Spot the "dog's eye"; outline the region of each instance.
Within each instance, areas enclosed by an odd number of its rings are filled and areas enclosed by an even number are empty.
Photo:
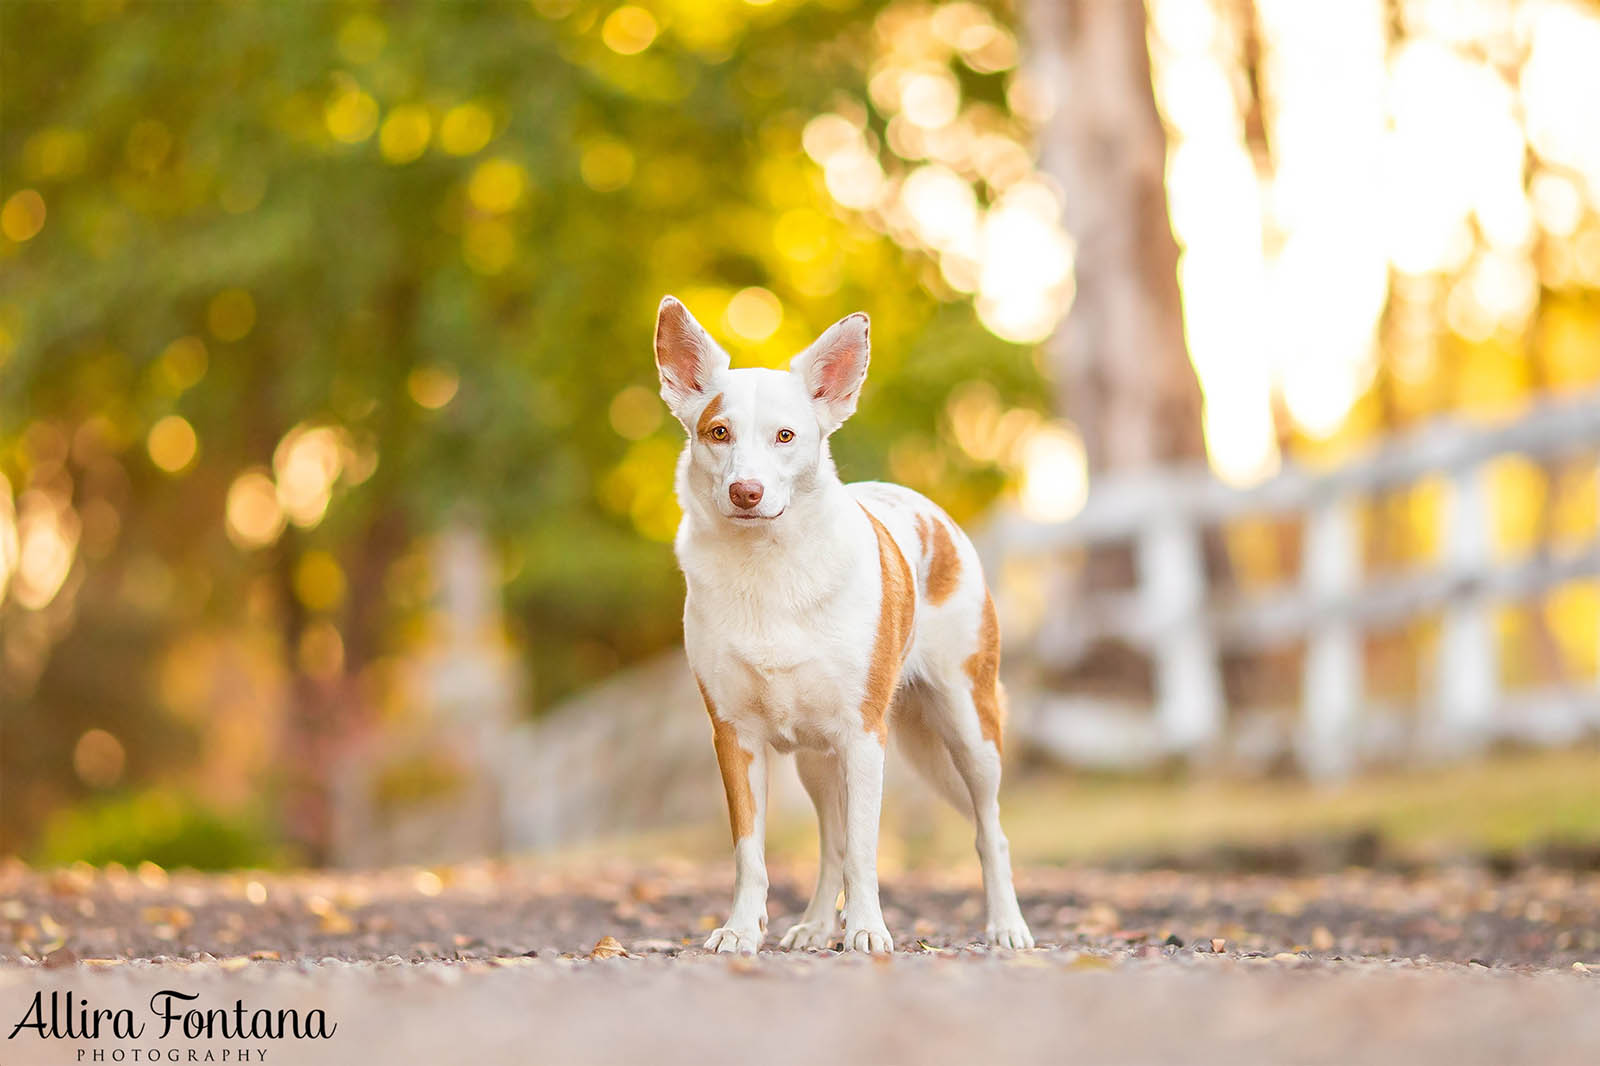
[[[785,428],[778,431],[776,438],[779,443],[789,443],[794,439],[795,435],[792,430]]]
[[[716,425],[710,431],[710,435],[714,441],[726,441],[730,435],[727,427],[722,425]]]

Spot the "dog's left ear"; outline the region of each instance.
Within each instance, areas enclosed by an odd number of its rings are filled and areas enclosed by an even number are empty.
[[[857,312],[840,320],[821,334],[815,342],[791,361],[791,372],[800,375],[810,396],[824,435],[831,434],[855,411],[870,359],[870,323],[866,313]]]

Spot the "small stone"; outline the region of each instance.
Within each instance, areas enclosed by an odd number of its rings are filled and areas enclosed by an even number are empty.
[[[1212,953],[1221,953],[1225,951],[1226,947],[1226,938],[1215,937],[1210,939],[1210,946]]]
[[[1169,934],[1164,941],[1165,945],[1181,949],[1184,945],[1184,941],[1175,934]]]
[[[1572,964],[1572,969],[1576,972],[1581,973],[1585,973],[1589,972],[1590,968],[1580,961],[1577,961]]]

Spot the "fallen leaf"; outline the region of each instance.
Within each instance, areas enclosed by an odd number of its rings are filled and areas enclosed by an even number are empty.
[[[1210,940],[1210,945],[1212,953],[1221,953],[1225,951],[1226,947],[1226,938],[1217,937]]]
[[[1105,957],[1085,953],[1079,955],[1066,965],[1066,969],[1080,971],[1090,971],[1109,970],[1114,968],[1114,963]]]
[[[601,938],[594,946],[590,953],[590,958],[597,959],[607,959],[617,957],[625,957],[627,953],[620,943],[615,937],[607,935]]]

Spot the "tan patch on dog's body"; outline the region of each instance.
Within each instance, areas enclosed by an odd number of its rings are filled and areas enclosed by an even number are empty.
[[[961,563],[953,541],[944,522],[937,517],[919,513],[917,520],[917,531],[927,569],[926,593],[930,603],[936,606],[946,601],[958,587],[961,574]]]
[[[972,696],[977,709],[983,737],[995,744],[997,752],[1002,750],[1004,715],[998,678],[1000,647],[997,613],[991,596],[986,592],[976,651],[965,660],[964,668],[972,683]]]
[[[724,785],[734,843],[751,834],[754,827],[754,798],[749,779],[749,768],[753,760],[753,754],[742,747],[733,726],[718,717],[714,704],[700,681],[695,678],[713,725],[715,749]]]
[[[697,437],[708,444],[714,440],[710,435],[712,430],[717,423],[717,419],[722,407],[723,394],[719,393],[710,400],[698,419],[696,430]]]
[[[877,518],[863,506],[877,537],[882,589],[880,615],[861,708],[864,728],[884,741],[887,734],[887,713],[897,685],[901,666],[910,640],[915,608],[915,593],[910,569],[896,542]]]

